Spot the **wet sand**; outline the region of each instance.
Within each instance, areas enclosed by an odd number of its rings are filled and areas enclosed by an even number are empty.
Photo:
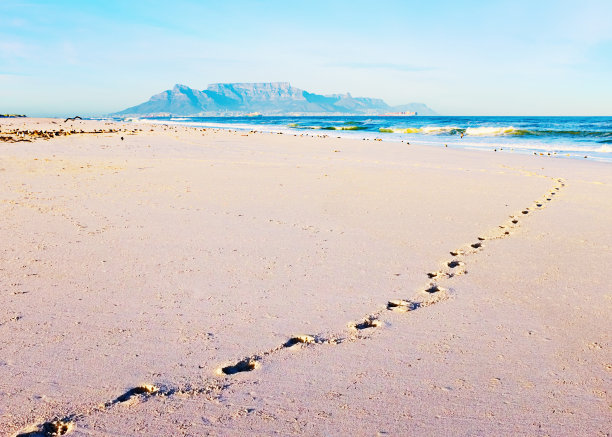
[[[612,166],[604,163],[335,138],[99,122],[40,119],[0,120],[0,237],[0,435],[38,435],[300,435],[610,435],[612,371],[610,347],[612,292],[608,279],[612,252]]]

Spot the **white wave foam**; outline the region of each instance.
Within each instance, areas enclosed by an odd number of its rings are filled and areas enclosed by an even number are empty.
[[[448,145],[452,144],[456,146],[483,149],[514,150],[553,153],[560,155],[571,153],[583,154],[586,153],[612,153],[612,146],[602,146],[596,147],[569,145],[552,145],[532,143],[523,144],[515,142],[502,143],[482,142],[483,143],[464,141],[458,142],[449,142]]]
[[[449,132],[460,129],[460,128],[453,126],[426,126],[419,129],[420,133],[427,134],[437,134]]]
[[[417,133],[421,132],[421,128],[395,128],[392,127],[388,128],[379,128],[379,132],[384,133],[405,133],[403,134]]]
[[[505,135],[512,134],[518,130],[512,126],[504,126],[502,127],[485,127],[467,128],[464,134],[470,136],[494,136]]]

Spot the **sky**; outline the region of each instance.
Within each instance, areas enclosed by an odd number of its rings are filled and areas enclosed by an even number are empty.
[[[209,83],[287,81],[299,88],[322,94],[350,92],[353,96],[378,97],[393,105],[421,101],[443,115],[612,115],[612,0],[413,1],[359,0],[210,1],[48,0],[0,0],[0,113],[24,113],[31,116],[104,115],[147,101],[149,97],[179,83],[204,90]]]

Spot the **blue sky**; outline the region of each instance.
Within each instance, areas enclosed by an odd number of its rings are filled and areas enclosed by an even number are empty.
[[[424,102],[440,113],[450,115],[612,115],[612,0],[421,1],[289,1],[156,1],[119,1],[115,0],[45,1],[0,0],[0,113],[13,112],[35,115],[100,115],[135,105],[179,82],[203,90],[209,83],[288,81],[293,85],[317,93],[351,92],[354,96],[380,97],[392,104]]]

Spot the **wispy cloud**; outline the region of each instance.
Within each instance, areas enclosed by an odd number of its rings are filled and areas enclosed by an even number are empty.
[[[412,72],[430,71],[436,68],[431,67],[406,64],[388,63],[384,62],[380,63],[376,62],[340,62],[338,63],[333,63],[327,64],[327,66],[334,67],[346,68],[355,69],[379,69]]]

